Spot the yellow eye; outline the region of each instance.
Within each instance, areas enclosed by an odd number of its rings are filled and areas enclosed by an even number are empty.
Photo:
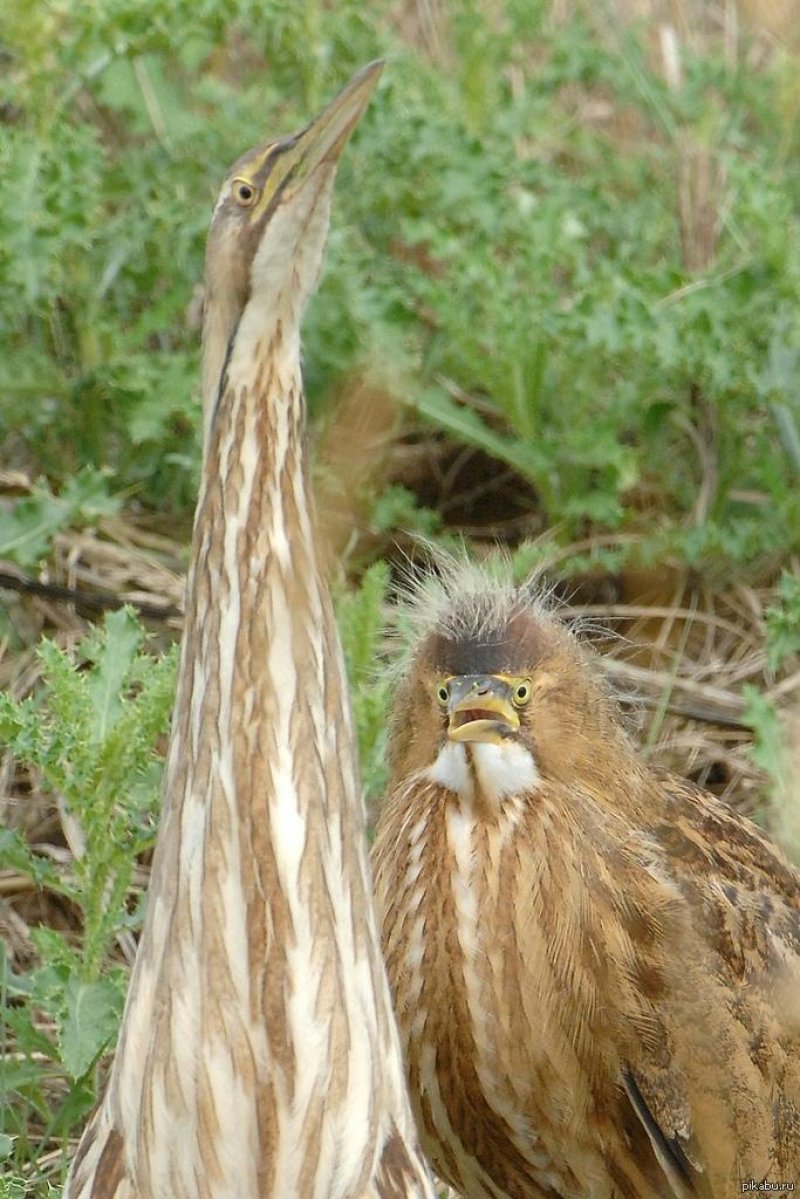
[[[449,698],[449,687],[444,683],[440,683],[437,687],[436,693],[439,704],[444,707],[448,704]]]
[[[531,695],[531,683],[529,679],[523,679],[518,682],[515,687],[513,692],[512,699],[513,704],[517,707],[521,707],[526,705],[530,699]]]
[[[232,196],[241,207],[248,208],[252,206],[258,197],[259,191],[248,180],[241,178],[233,180],[232,189]]]

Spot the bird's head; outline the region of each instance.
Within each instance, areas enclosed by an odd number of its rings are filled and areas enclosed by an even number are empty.
[[[535,790],[542,781],[569,783],[595,776],[617,747],[628,744],[609,696],[583,646],[530,587],[517,588],[499,583],[473,567],[446,562],[441,578],[418,587],[411,600],[412,624],[420,625],[395,705],[391,746],[394,781],[419,772],[450,789],[467,793],[477,785],[495,799]]]
[[[301,316],[318,280],[328,228],[333,181],[340,157],[376,86],[384,64],[379,61],[364,67],[314,121],[300,132],[277,141],[268,142],[241,156],[230,169],[215,206],[206,248],[203,395],[207,422],[214,410],[223,373],[239,337],[259,336],[280,322],[284,338],[298,337]]]

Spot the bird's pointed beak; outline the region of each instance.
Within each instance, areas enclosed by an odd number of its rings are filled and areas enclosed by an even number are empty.
[[[517,732],[520,726],[520,719],[512,701],[512,685],[507,679],[492,675],[468,675],[453,679],[450,683],[450,695],[447,707],[449,718],[448,736],[450,740],[461,742],[487,742],[499,744]]]
[[[383,60],[376,60],[360,70],[329,105],[301,132],[289,138],[281,145],[280,176],[290,182],[292,192],[324,162],[335,167],[354,129],[364,112],[376,87],[384,66]]]

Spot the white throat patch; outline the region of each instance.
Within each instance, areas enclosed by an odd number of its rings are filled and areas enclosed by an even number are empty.
[[[482,794],[489,800],[498,803],[502,800],[535,790],[540,778],[533,755],[526,747],[512,741],[500,744],[478,742],[460,743],[448,741],[441,749],[434,763],[424,773],[431,781],[457,793],[463,800],[472,798],[476,780]]]
[[[532,791],[538,784],[540,777],[534,758],[530,750],[514,741],[498,744],[476,742],[470,746],[474,766],[480,788],[487,798],[498,801]]]
[[[433,764],[424,773],[431,781],[459,794],[463,798],[471,798],[473,791],[473,780],[464,745],[448,741],[442,748]]]

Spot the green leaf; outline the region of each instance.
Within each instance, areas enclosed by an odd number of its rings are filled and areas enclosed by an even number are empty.
[[[39,483],[31,495],[16,501],[12,509],[3,513],[0,523],[0,557],[7,557],[25,567],[30,567],[38,563],[47,550],[53,536],[57,531],[70,525],[82,525],[101,515],[113,514],[119,507],[119,500],[108,495],[105,473],[87,466],[67,481],[60,495],[54,495],[46,483]]]
[[[32,875],[35,871],[33,854],[18,831],[10,828],[0,828],[0,865],[6,868],[16,869],[28,875]]]
[[[491,429],[474,410],[453,400],[444,390],[431,388],[415,394],[408,402],[421,414],[462,442],[476,447],[496,458],[509,464],[530,480],[536,482],[548,465],[547,457],[530,444],[518,439],[504,436]]]
[[[751,749],[751,755],[754,761],[774,779],[781,778],[785,772],[787,752],[784,732],[778,712],[772,700],[751,684],[746,684],[741,691],[746,703],[743,722],[754,731],[754,743]]]
[[[60,1050],[63,1063],[72,1078],[76,1080],[84,1075],[114,1035],[117,1028],[120,1010],[120,997],[118,989],[109,981],[104,979],[94,982],[85,982],[74,976],[69,979],[65,994],[66,1006],[58,1026]]]
[[[431,509],[419,506],[414,495],[402,486],[389,486],[376,497],[370,515],[370,525],[373,530],[380,533],[401,529],[405,532],[414,532],[430,537],[441,526],[441,519],[438,513]]]
[[[33,880],[40,885],[48,885],[60,889],[58,875],[49,860],[32,852],[18,831],[8,828],[0,828],[0,864],[6,868],[15,869]]]
[[[22,566],[29,566],[37,563],[45,553],[53,534],[67,522],[69,514],[65,506],[46,490],[42,490],[32,496],[18,501],[10,512],[4,512],[0,529],[0,556],[8,558]]]
[[[18,997],[30,994],[32,989],[30,978],[24,975],[17,974],[9,963],[9,956],[7,948],[4,942],[0,941],[0,1000],[7,994]]]
[[[779,583],[778,594],[778,602],[769,608],[766,613],[767,647],[767,657],[768,665],[771,670],[777,670],[789,656],[800,653],[800,579],[788,572],[784,572]]]
[[[12,1177],[5,1179],[0,1179],[0,1199],[25,1199],[25,1196],[29,1194],[28,1184],[25,1179]]]
[[[92,740],[101,744],[115,724],[123,708],[123,688],[129,676],[138,651],[143,641],[143,630],[132,610],[123,608],[106,616],[103,628],[85,641],[82,648],[94,665],[87,686],[94,714],[91,730]]]
[[[10,1032],[15,1046],[21,1056],[15,1062],[0,1055],[0,1090],[9,1083],[11,1069],[24,1068],[26,1063],[23,1054],[33,1058],[40,1057],[41,1061],[56,1061],[58,1057],[55,1042],[42,1031],[41,1020],[37,1004],[34,997],[33,1003],[21,1003],[1,1009],[0,1023],[4,1026],[4,1032]],[[30,1073],[26,1076],[29,1081],[36,1081],[37,1075],[41,1073],[42,1065],[34,1060],[29,1063]]]

